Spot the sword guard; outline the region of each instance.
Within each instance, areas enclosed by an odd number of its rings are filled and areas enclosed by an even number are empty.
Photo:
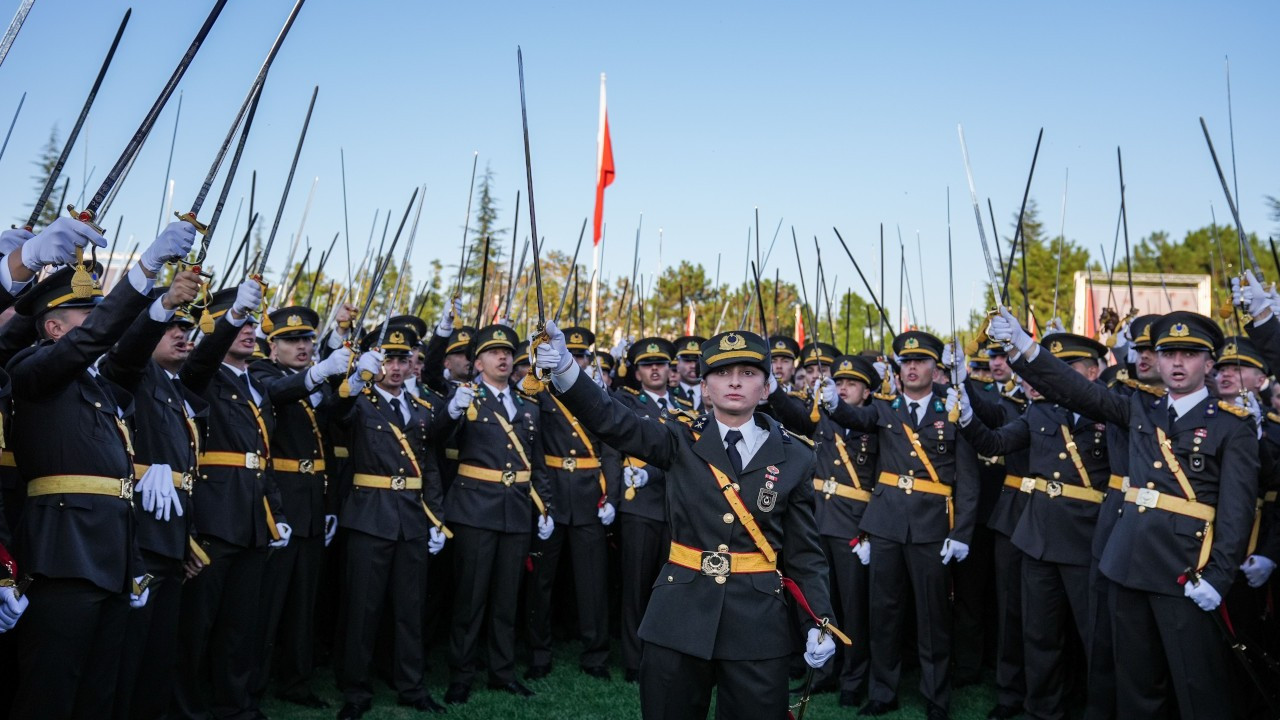
[[[94,222],[95,218],[93,211],[87,209],[82,211],[77,211],[73,204],[67,204],[67,210],[71,217],[73,217],[88,225],[96,231],[100,236],[106,231]]]
[[[186,213],[179,213],[175,211],[174,214],[178,220],[188,222],[193,225],[198,232],[202,235],[208,234],[208,226],[198,221],[194,213],[189,211]]]

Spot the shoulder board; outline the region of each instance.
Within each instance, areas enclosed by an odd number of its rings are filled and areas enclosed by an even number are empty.
[[[641,391],[629,386],[621,388],[626,392],[637,397],[641,395]]]
[[[679,406],[693,413],[693,405],[692,401],[682,396],[677,396],[673,395],[674,405]],[[694,414],[696,418],[696,413],[694,413]]]
[[[1246,418],[1252,416],[1249,410],[1245,408],[1223,400],[1219,400],[1217,404],[1220,409],[1241,418]]]
[[[431,402],[423,398],[418,397],[411,394],[410,393],[410,397],[418,404],[429,409],[431,409],[433,406]]]
[[[888,393],[882,393],[878,392],[873,394],[873,397],[876,399],[893,402],[897,398],[896,394]]]
[[[1163,397],[1167,394],[1167,390],[1163,387],[1159,387],[1134,381],[1136,389],[1158,397]]]
[[[517,390],[517,397],[537,405],[540,403],[539,398],[535,395],[531,395],[526,393],[522,390]]]
[[[1022,396],[1017,396],[1009,395],[1004,398],[1018,405],[1022,406],[1027,404],[1027,398]]]
[[[688,411],[682,411],[672,413],[679,421],[688,425],[696,432],[702,432],[708,423],[711,415],[701,415]]]
[[[808,399],[808,393],[804,391],[792,391],[787,394],[800,399]]]
[[[1272,412],[1268,412],[1265,417],[1272,422],[1276,423],[1280,423],[1280,413]]]
[[[814,447],[814,440],[799,434],[791,432],[785,428],[781,428],[784,439],[791,438],[798,440],[811,448]]]

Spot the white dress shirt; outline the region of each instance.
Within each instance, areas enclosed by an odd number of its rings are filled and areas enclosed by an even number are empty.
[[[752,418],[740,427],[731,427],[716,419],[720,436],[723,443],[726,434],[731,430],[739,430],[743,437],[736,444],[744,469],[748,467],[752,458],[767,439],[769,434],[768,430],[759,426]]]
[[[516,411],[515,403],[512,397],[512,390],[509,386],[500,388],[492,385],[486,381],[482,383],[494,397],[501,397],[504,406],[506,410],[506,416],[508,420],[514,418]]]
[[[376,384],[372,387],[390,404],[391,399],[395,399],[399,405],[400,414],[404,423],[407,424],[410,420],[408,404],[411,401],[403,390],[399,395],[394,395],[380,386]]]

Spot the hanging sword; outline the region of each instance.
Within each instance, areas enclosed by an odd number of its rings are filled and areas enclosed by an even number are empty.
[[[35,1],[36,0],[23,0],[13,18],[10,25],[2,39],[0,39],[0,62],[1,64],[6,57]]]

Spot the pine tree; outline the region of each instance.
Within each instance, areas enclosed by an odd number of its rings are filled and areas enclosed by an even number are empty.
[[[62,145],[58,137],[57,125],[51,129],[49,137],[38,158],[33,164],[38,168],[37,175],[31,177],[35,182],[33,198],[38,199],[49,181],[54,168],[61,153]],[[33,229],[37,231],[50,223],[60,215],[60,208],[57,204],[66,192],[60,188],[55,187],[42,209]],[[24,225],[30,217],[24,216],[17,221]]]

